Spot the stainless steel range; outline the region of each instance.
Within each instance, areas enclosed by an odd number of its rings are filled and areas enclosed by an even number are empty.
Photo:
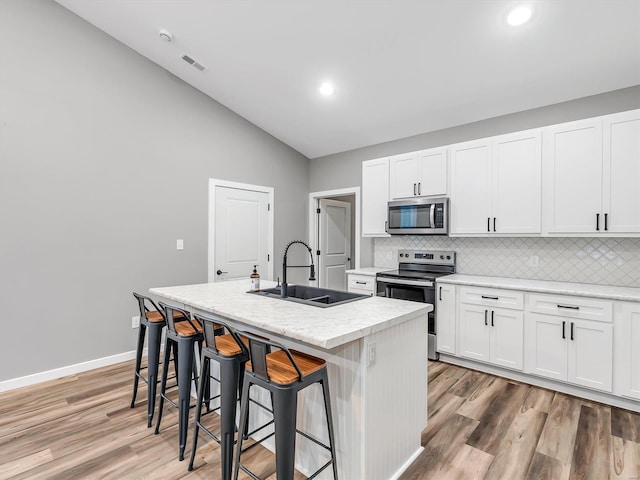
[[[436,332],[437,318],[435,281],[438,277],[455,273],[455,251],[427,251],[401,250],[398,254],[399,265],[397,270],[380,272],[376,276],[377,295],[386,297],[433,304],[435,309],[429,313],[428,322],[428,359],[438,360],[438,354],[436,350]]]

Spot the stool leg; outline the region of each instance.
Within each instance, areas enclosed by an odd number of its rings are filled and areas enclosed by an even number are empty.
[[[295,389],[282,389],[274,392],[274,403],[273,407],[275,426],[276,468],[276,476],[278,480],[293,480],[294,475],[296,427],[297,393]]]
[[[222,480],[226,480],[231,479],[233,452],[233,448],[235,429],[235,419],[238,387],[240,375],[240,362],[235,360],[224,360],[220,361],[220,393],[221,453],[221,475]]]
[[[163,365],[163,370],[160,391],[160,395],[158,411],[158,416],[155,430],[154,434],[158,434],[159,432],[162,417],[164,402],[164,397],[165,393],[168,374],[170,355],[170,351],[173,347],[173,342],[166,336],[165,345],[165,355]],[[175,358],[175,352],[174,355]]]
[[[145,331],[146,327],[142,322],[139,327],[139,332],[137,345],[135,370],[134,377],[133,395],[130,407],[134,408],[136,399],[139,381],[139,374],[141,366],[142,355],[144,346]]]
[[[246,432],[247,430],[249,407],[249,398],[251,383],[249,379],[245,377],[242,389],[241,400],[241,405],[240,422],[238,432],[238,441],[236,447],[234,467],[233,476],[233,480],[237,480],[238,478],[242,447],[245,436],[240,432]]]
[[[151,428],[154,412],[157,387],[157,382],[159,363],[161,337],[161,333],[163,328],[163,324],[156,324],[149,327],[148,356],[148,422],[147,426]]]
[[[331,403],[329,389],[328,376],[326,371],[323,371],[320,382],[322,387],[325,406],[325,414],[326,412],[329,439],[331,450],[330,449],[333,470],[334,480],[338,479],[336,458],[335,451],[335,446],[333,422],[332,420]]]
[[[178,376],[178,392],[179,398],[178,402],[179,420],[179,460],[183,461],[186,443],[189,415],[191,377],[194,369],[194,343],[192,339],[181,339],[178,348],[178,365],[179,369]]]
[[[208,377],[208,373],[210,366],[210,359],[201,354],[201,372],[198,387],[196,410],[194,421],[193,441],[191,455],[188,470],[192,472],[197,446],[198,438],[202,409],[202,404],[205,397],[206,381],[206,377]]]

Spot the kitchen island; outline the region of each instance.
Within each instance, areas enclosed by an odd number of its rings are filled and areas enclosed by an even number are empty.
[[[341,479],[358,480],[391,479],[409,465],[422,449],[420,439],[427,417],[427,313],[433,309],[433,305],[376,297],[371,297],[327,308],[322,308],[248,293],[248,279],[221,283],[152,288],[149,293],[161,297],[165,302],[199,314],[220,316],[236,328],[262,334],[293,348],[326,359],[331,391],[338,470]],[[311,387],[299,396],[298,427],[323,441],[328,441],[320,388]],[[321,464],[326,452],[299,435],[296,446],[296,468],[307,475]],[[275,287],[275,282],[262,281],[262,288]],[[317,478],[333,478],[328,469]],[[259,422],[260,415],[251,418]]]

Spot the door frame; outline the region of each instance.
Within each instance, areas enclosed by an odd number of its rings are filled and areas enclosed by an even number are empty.
[[[309,243],[315,253],[319,247],[318,242],[316,214],[317,203],[319,199],[350,195],[355,195],[354,213],[352,211],[352,218],[355,224],[354,252],[351,252],[355,259],[354,269],[360,268],[360,247],[361,229],[360,186],[325,191],[311,192],[309,195],[309,210],[308,215],[309,237]],[[318,256],[314,254],[314,259]]]
[[[222,187],[266,193],[269,195],[268,226],[267,244],[268,252],[268,264],[265,279],[269,280],[273,279],[274,271],[274,213],[275,209],[274,202],[274,188],[270,187],[234,182],[218,179],[209,178],[208,201],[208,283],[214,283],[216,278],[215,271],[215,193],[216,187]]]

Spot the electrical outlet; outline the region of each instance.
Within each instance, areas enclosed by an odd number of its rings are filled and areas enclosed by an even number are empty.
[[[179,250],[183,250],[184,248],[184,243],[183,239],[177,239],[176,244],[176,249]]]
[[[139,327],[140,325],[140,316],[133,316],[131,319],[131,325],[134,329]]]
[[[528,261],[527,264],[528,266],[536,268],[538,267],[539,259],[540,258],[536,255],[531,255],[533,256],[530,256]]]
[[[368,344],[367,361],[367,366],[371,366],[375,364],[377,355],[376,342],[371,342]]]

